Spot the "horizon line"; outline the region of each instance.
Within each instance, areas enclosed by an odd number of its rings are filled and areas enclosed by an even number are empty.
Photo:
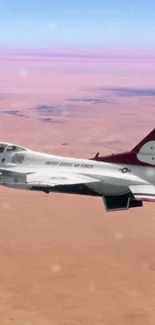
[[[114,59],[119,60],[138,60],[149,59],[155,59],[155,49],[137,49],[133,48],[127,49],[122,48],[114,49],[109,48],[99,49],[85,49],[83,48],[79,49],[64,48],[60,49],[57,48],[53,49],[47,48],[45,49],[41,48],[31,49],[33,48],[21,49],[17,49],[13,48],[7,49],[0,49],[0,59],[2,60],[9,59],[13,58],[19,60],[23,58],[32,59],[46,58],[46,60],[54,58],[61,59],[85,59],[110,60]]]

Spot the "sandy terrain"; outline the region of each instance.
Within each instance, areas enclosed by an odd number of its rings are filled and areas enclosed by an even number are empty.
[[[137,209],[119,213],[106,213],[101,198],[95,198],[61,195],[47,195],[40,193],[32,193],[0,188],[0,325],[12,324],[19,325],[139,325],[155,324],[155,255],[154,251],[155,241],[155,204],[145,204],[143,209]],[[106,57],[100,53],[100,57],[93,56],[85,57],[62,57],[50,56],[48,51],[48,56],[43,53],[16,54],[0,53],[0,141],[8,141],[42,151],[78,157],[92,157],[97,152],[104,154],[130,149],[145,135],[155,127],[155,61],[151,52],[151,59],[148,54],[125,57],[118,56]]]

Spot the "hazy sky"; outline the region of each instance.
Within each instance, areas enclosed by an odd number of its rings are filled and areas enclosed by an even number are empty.
[[[155,0],[54,0],[0,0],[0,48],[92,48],[155,48]]]

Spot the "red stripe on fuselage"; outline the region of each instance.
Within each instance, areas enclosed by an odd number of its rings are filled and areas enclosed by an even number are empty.
[[[139,161],[137,158],[137,154],[136,153],[131,151],[132,152],[126,152],[118,154],[109,155],[107,156],[103,156],[101,157],[97,156],[91,159],[92,160],[98,161],[101,162],[115,163],[118,164],[133,165],[138,166],[150,166],[155,167],[154,165]]]

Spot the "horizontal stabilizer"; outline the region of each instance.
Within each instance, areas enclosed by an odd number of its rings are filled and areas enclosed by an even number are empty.
[[[155,201],[155,186],[151,185],[132,185],[134,186],[129,186],[130,189],[136,199],[136,200],[149,201]]]

